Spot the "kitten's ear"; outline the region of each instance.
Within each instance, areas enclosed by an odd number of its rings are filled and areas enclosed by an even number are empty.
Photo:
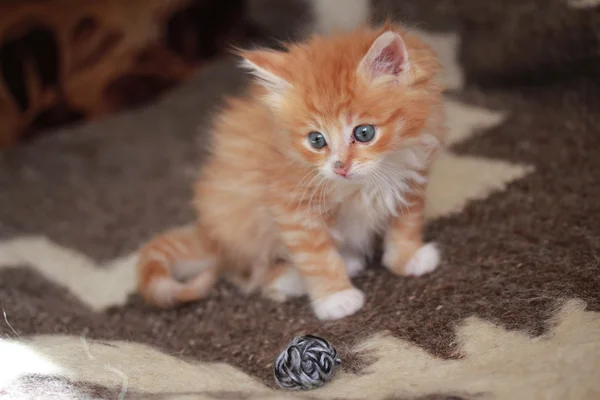
[[[286,53],[278,51],[262,49],[258,50],[242,51],[239,53],[243,59],[242,65],[258,78],[258,82],[270,90],[274,92],[280,93],[291,86],[287,79],[286,66]]]
[[[410,64],[407,50],[402,38],[398,33],[388,30],[381,34],[374,42],[360,63],[358,68],[358,72],[370,80],[389,77],[401,78],[410,69]]]

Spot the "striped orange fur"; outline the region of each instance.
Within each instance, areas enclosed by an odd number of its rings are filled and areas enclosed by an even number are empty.
[[[244,64],[257,77],[245,96],[228,99],[227,106],[214,122],[211,154],[196,183],[194,201],[199,219],[194,227],[174,230],[158,237],[142,248],[139,266],[140,291],[149,302],[163,307],[202,298],[219,276],[230,279],[245,291],[262,290],[265,294],[278,299],[307,293],[317,318],[338,319],[358,311],[364,303],[364,295],[352,285],[351,276],[359,273],[373,249],[376,236],[383,235],[385,245],[383,263],[392,272],[402,275],[419,275],[437,268],[439,254],[434,244],[422,244],[424,196],[429,168],[445,135],[441,88],[435,81],[440,67],[432,50],[413,34],[388,23],[380,28],[363,27],[329,36],[315,36],[302,43],[290,44],[285,52],[263,49],[240,51]]]
[[[165,307],[200,299],[208,294],[218,277],[216,248],[212,247],[197,234],[198,227],[190,226],[171,230],[155,238],[143,247],[139,253],[138,270],[138,284],[140,292],[145,299],[150,303],[160,307]]]

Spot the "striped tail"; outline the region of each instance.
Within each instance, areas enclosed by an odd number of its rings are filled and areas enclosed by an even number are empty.
[[[172,229],[154,238],[139,251],[138,271],[138,290],[147,302],[157,307],[166,308],[201,299],[207,296],[219,278],[217,251],[201,233],[197,226]]]

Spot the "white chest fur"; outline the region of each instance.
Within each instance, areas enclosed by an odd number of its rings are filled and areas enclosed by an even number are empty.
[[[340,207],[332,232],[333,237],[342,253],[350,253],[356,256],[365,256],[371,252],[375,235],[384,231],[390,218],[402,212],[403,208],[407,206],[406,194],[412,190],[419,190],[416,186],[426,182],[426,177],[417,171],[423,171],[430,161],[432,151],[440,144],[432,135],[422,135],[415,144],[390,155],[387,159],[382,161],[385,165],[378,177],[373,179],[359,188],[341,188],[338,194]]]
[[[387,188],[383,193],[366,187],[357,191],[340,202],[340,208],[336,215],[335,223],[332,229],[333,237],[341,251],[363,256],[370,254],[375,234],[384,230],[388,220],[397,207],[397,200],[392,187]]]

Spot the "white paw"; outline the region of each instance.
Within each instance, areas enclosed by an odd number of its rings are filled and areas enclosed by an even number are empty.
[[[350,277],[354,277],[360,274],[364,270],[365,266],[365,261],[364,257],[358,256],[352,254],[348,254],[342,253],[342,257],[348,274]]]
[[[420,248],[407,263],[405,269],[405,274],[409,276],[420,276],[434,271],[438,266],[440,262],[440,252],[434,243],[428,243]]]
[[[355,288],[351,288],[330,295],[322,299],[317,300],[313,302],[313,308],[316,316],[321,320],[333,320],[340,319],[355,313],[364,306],[365,296],[361,291]]]

